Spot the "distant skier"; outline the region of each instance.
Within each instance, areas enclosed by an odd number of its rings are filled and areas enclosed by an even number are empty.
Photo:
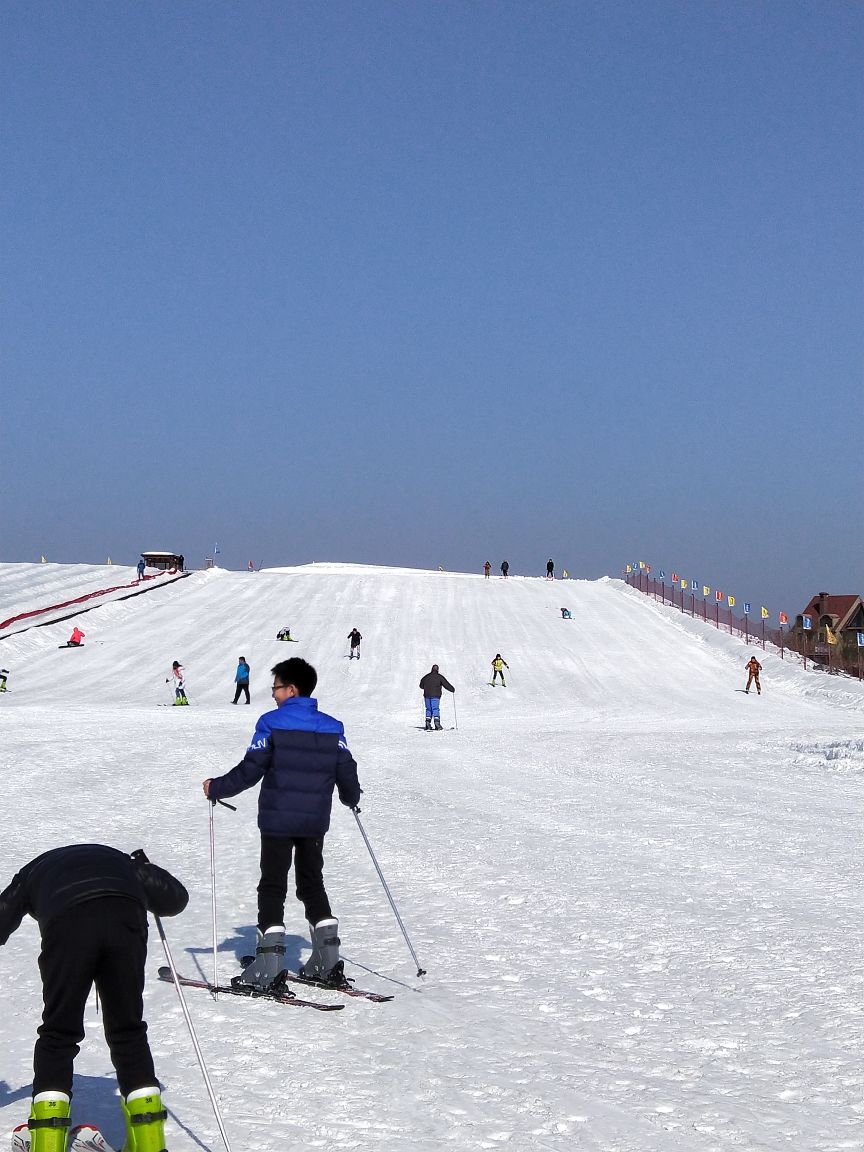
[[[503,578],[506,579],[508,578],[509,568],[509,562],[505,559],[501,564],[500,568]]]
[[[165,1148],[164,1111],[143,1015],[148,910],[161,917],[182,913],[188,902],[188,891],[173,875],[142,858],[99,844],[76,844],[47,851],[21,868],[0,896],[0,944],[5,944],[27,914],[37,920],[42,939],[39,966],[43,988],[44,1008],[33,1057],[32,1101],[28,1126],[31,1152],[65,1152],[70,1116],[74,1059],[85,1034],[84,1015],[91,987],[95,984],[110,1056],[116,1073],[126,1127],[125,1148],[133,1152],[157,1152]]]
[[[495,657],[491,663],[493,668],[493,673],[492,686],[495,686],[497,677],[500,676],[502,686],[506,686],[503,669],[507,668],[509,672],[509,666],[503,659],[500,653],[497,653]]]
[[[440,672],[438,664],[433,664],[431,670],[421,679],[419,686],[423,692],[425,709],[425,730],[432,730],[434,720],[434,729],[440,731],[442,727],[440,719],[440,700],[443,688],[454,694],[455,689]]]
[[[761,695],[761,688],[759,674],[762,670],[762,666],[757,660],[755,656],[752,656],[745,666],[748,671],[748,679],[745,693],[749,693],[751,683],[755,683],[757,694]]]
[[[491,563],[487,560],[484,565],[484,573],[485,579],[490,579],[491,567]]]
[[[569,609],[563,607],[559,610],[561,611],[562,619],[571,619],[571,613]]]
[[[363,637],[355,626],[347,637],[350,641],[350,647],[349,658],[360,658],[360,643]]]
[[[554,579],[554,562],[551,558],[547,561],[546,568],[546,579]]]
[[[77,647],[82,645],[86,634],[81,629],[76,626],[73,630],[73,632],[66,644],[65,647]]]
[[[183,673],[183,666],[179,662],[175,660],[172,665],[172,676],[166,679],[166,683],[173,683],[175,695],[174,706],[181,706],[189,704],[185,691],[185,679]]]
[[[5,669],[0,669],[0,692],[7,692],[7,679],[9,675],[9,670]]]
[[[276,637],[277,641],[297,642],[291,635],[290,628],[286,627],[279,630]]]
[[[250,705],[250,677],[251,669],[244,656],[240,656],[235,675],[235,683],[236,687],[233,702],[235,705],[238,703],[241,693],[245,693],[245,703]]]
[[[139,582],[144,579],[145,570],[146,566],[143,558],[139,560],[137,567],[138,578]]]
[[[277,663],[272,669],[274,680],[272,691],[277,707],[261,716],[243,760],[224,776],[203,780],[204,794],[212,801],[234,796],[263,780],[258,799],[258,825],[261,836],[260,864],[261,874],[258,890],[258,935],[256,955],[236,980],[259,990],[269,989],[284,967],[285,939],[284,915],[288,876],[293,854],[297,898],[303,903],[313,945],[312,954],[301,970],[307,977],[336,985],[344,984],[343,962],[339,958],[338,921],[333,916],[323,879],[323,841],[330,824],[333,790],[338,790],[340,802],[354,810],[361,796],[356,763],[347,747],[342,722],[321,712],[311,695],[317,684],[317,671],[303,659],[294,658]]]

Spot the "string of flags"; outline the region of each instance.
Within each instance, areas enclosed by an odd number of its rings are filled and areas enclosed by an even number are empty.
[[[683,592],[689,590],[692,596],[698,596],[700,591],[703,599],[708,599],[712,593],[712,588],[696,579],[686,577],[673,570],[668,576],[672,585],[678,585]],[[734,594],[725,594],[721,589],[713,589],[715,603],[719,605],[725,602],[727,607],[732,608],[738,603]],[[652,574],[652,566],[643,561],[626,564],[626,571],[628,575],[637,573]],[[763,621],[771,619],[771,613],[768,607],[760,605],[760,616]],[[752,602],[743,601],[741,607],[744,616],[750,616],[752,612]],[[666,572],[660,568],[653,576],[662,583],[668,578]],[[788,624],[788,614],[782,611],[777,614],[779,624],[783,625]],[[829,638],[828,643],[840,643],[836,636],[833,640]],[[805,616],[804,629],[808,627]]]

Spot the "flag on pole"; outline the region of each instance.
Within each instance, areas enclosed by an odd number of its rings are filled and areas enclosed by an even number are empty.
[[[639,569],[642,570],[646,568],[646,565],[644,561],[640,561],[639,564]]]
[[[715,599],[718,603],[723,601],[724,597],[722,591],[716,589],[715,594]]]
[[[751,602],[744,602],[743,607],[743,612],[745,615],[749,615],[751,610]]]
[[[788,615],[784,612],[780,611],[778,618],[780,624],[788,624]]]
[[[830,627],[826,625],[826,637],[828,645],[840,645],[840,638]]]
[[[711,592],[711,587],[703,585],[702,593],[704,597],[708,597]]]
[[[41,564],[42,563],[47,563],[47,559],[43,554],[40,559]]]
[[[677,583],[679,580],[679,575],[676,571],[671,574],[671,579],[673,583]]]
[[[660,570],[658,574],[659,579],[662,581],[666,580],[665,579],[665,572],[664,570]]]
[[[769,618],[770,613],[766,606],[761,606],[761,617],[763,620]]]
[[[727,598],[727,602],[729,607],[734,607],[736,602],[735,596],[730,594]]]
[[[808,630],[812,630],[812,617],[809,615],[803,615],[802,620],[802,625],[803,629]]]
[[[110,556],[108,556],[107,561],[107,565],[111,565],[114,563],[113,562]]]
[[[221,553],[221,549],[218,543],[217,542],[214,546],[214,556],[219,554]]]
[[[681,590],[685,590],[688,586],[688,582],[686,578],[681,578],[680,583]]]
[[[633,569],[632,570],[632,565],[628,563],[626,566],[626,573],[628,574],[632,573]]]

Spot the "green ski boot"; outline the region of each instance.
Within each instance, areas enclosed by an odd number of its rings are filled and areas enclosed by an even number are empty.
[[[126,1139],[121,1152],[166,1152],[164,1129],[164,1123],[167,1118],[167,1113],[162,1104],[159,1088],[154,1086],[136,1090],[129,1094],[121,1103],[126,1125]]]
[[[31,1152],[66,1152],[70,1121],[71,1102],[69,1096],[64,1093],[55,1091],[40,1092],[33,1098],[28,1125],[30,1132],[30,1142]]]

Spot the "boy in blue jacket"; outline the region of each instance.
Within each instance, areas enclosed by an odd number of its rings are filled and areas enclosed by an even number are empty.
[[[301,972],[308,978],[337,985],[344,982],[343,963],[339,958],[338,920],[334,918],[323,881],[323,841],[329,828],[334,788],[342,803],[353,809],[358,805],[361,793],[356,764],[346,744],[342,722],[321,712],[312,694],[318,681],[315,669],[302,658],[293,658],[274,665],[272,692],[277,708],[261,716],[243,760],[225,775],[203,781],[203,791],[211,802],[233,796],[261,782],[258,807],[258,826],[261,834],[260,877],[258,888],[258,938],[255,957],[237,980],[264,992],[277,979],[284,965],[284,913],[288,875],[293,858],[297,898],[303,903],[314,950]]]

